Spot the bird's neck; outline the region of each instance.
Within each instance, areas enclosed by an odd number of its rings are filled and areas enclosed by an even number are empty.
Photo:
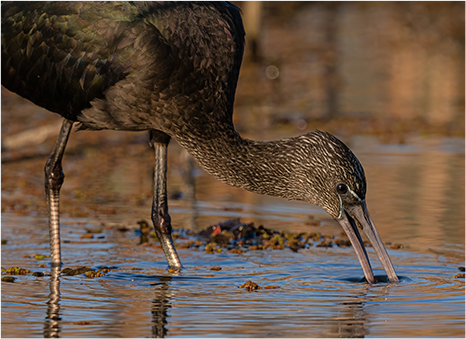
[[[209,138],[202,138],[195,140],[187,138],[185,134],[177,140],[197,161],[203,169],[223,182],[236,187],[240,187],[252,192],[265,195],[276,196],[294,200],[305,200],[302,188],[298,187],[296,177],[300,175],[299,170],[299,157],[296,153],[296,144],[295,139],[287,139],[265,142],[243,139],[233,128],[228,131],[223,131],[216,137],[209,134]]]

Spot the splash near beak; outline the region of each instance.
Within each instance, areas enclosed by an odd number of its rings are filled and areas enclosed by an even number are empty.
[[[362,240],[359,233],[358,228],[362,229],[370,241],[384,268],[389,278],[390,282],[394,283],[399,281],[393,266],[380,237],[368,212],[365,202],[361,200],[361,203],[350,208],[342,213],[342,218],[338,221],[346,233],[354,248],[361,264],[366,278],[369,283],[375,283],[375,281],[369,260]]]

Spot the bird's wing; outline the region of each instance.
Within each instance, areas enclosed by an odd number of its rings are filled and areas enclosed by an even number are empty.
[[[37,104],[72,120],[95,98],[103,97],[105,90],[131,73],[134,65],[137,46],[140,42],[139,33],[144,29],[142,20],[136,21],[137,9],[126,2],[117,3],[113,2],[34,2],[30,3],[20,2],[12,3],[2,2],[2,84],[7,88],[32,101]]]

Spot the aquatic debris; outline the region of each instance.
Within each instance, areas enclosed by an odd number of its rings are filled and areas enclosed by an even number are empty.
[[[191,241],[182,243],[179,247],[182,248],[198,248],[204,244],[199,240],[193,240]]]
[[[393,243],[390,247],[390,249],[403,249],[404,247],[404,245],[396,243],[394,245]]]
[[[465,267],[460,266],[460,267],[457,268],[462,272],[465,272]]]
[[[86,233],[82,235],[81,234],[80,239],[90,239],[94,238],[94,235],[91,233]]]
[[[42,260],[46,259],[50,257],[50,255],[38,254],[34,254],[30,255],[26,254],[27,255],[23,255],[22,258],[35,258],[37,260]]]
[[[86,228],[86,232],[89,233],[94,234],[98,234],[102,233],[102,229],[100,228]]]
[[[216,243],[220,246],[225,247],[230,243],[231,242],[229,241],[234,239],[234,235],[231,237],[228,236],[221,233],[219,234],[214,234],[212,237],[212,241]]]
[[[292,238],[294,239],[287,240],[287,246],[294,252],[298,252],[298,250],[304,248],[305,246],[304,242],[303,242],[296,238]]]
[[[265,246],[261,245],[252,245],[247,248],[250,250],[264,250],[266,249]]]
[[[214,271],[218,271],[222,270],[222,267],[221,267],[217,265],[218,266],[212,266],[211,265],[210,270]]]
[[[247,290],[247,291],[251,291],[259,289],[261,289],[261,288],[258,284],[253,282],[249,280],[250,281],[248,281],[240,286],[239,287],[239,288],[243,288]]]
[[[230,253],[234,253],[239,254],[247,252],[239,248],[231,248],[233,249],[229,249],[228,252]]]
[[[460,273],[456,275],[452,278],[463,278],[464,279],[465,278],[465,274],[464,273]]]
[[[180,242],[178,247],[185,248],[198,248],[205,244],[204,250],[210,254],[217,253],[221,253],[223,248],[232,253],[243,253],[247,251],[272,249],[273,250],[281,250],[288,248],[292,251],[296,252],[302,249],[312,246],[328,248],[337,247],[351,247],[352,245],[345,232],[341,232],[338,236],[327,235],[319,232],[303,232],[277,231],[268,229],[261,225],[257,227],[252,223],[247,224],[241,222],[239,218],[218,223],[198,232],[182,229],[174,230],[173,238],[178,239],[188,239],[188,241]],[[392,245],[392,248],[406,248],[401,244],[395,244],[387,243],[387,245]],[[368,241],[364,241],[365,247],[372,247]],[[186,237],[186,236],[198,238],[195,241]]]
[[[327,248],[338,247],[351,247],[352,245],[345,232],[341,232],[338,236],[326,235],[319,232],[312,232],[308,233],[304,232],[277,231],[268,229],[261,225],[257,227],[252,223],[247,224],[241,222],[239,218],[218,223],[198,232],[182,229],[174,231],[174,239],[188,239],[184,235],[197,237],[197,240],[191,240],[178,244],[182,248],[196,248],[200,247],[205,243],[205,251],[210,254],[222,252],[223,247],[231,253],[243,253],[247,251],[272,249],[273,250],[281,250],[288,248],[292,251],[297,252],[302,249],[314,246]],[[406,248],[401,244],[394,244],[392,248]],[[365,247],[372,247],[368,241],[364,241]]]
[[[29,273],[32,273],[33,271],[27,269],[16,267],[10,267],[4,271],[5,274],[12,275],[25,275]],[[3,269],[2,272],[3,274]]]
[[[323,239],[320,243],[315,246],[318,247],[325,247],[330,248],[328,247],[333,247],[333,243],[332,240],[327,239]]]
[[[73,268],[64,268],[60,273],[66,276],[73,276],[83,274],[88,271],[92,271],[93,269],[88,267],[82,266],[81,267]]]
[[[105,266],[103,266],[99,268],[98,271],[105,273],[111,272],[110,271],[111,269],[116,267],[110,267],[112,268]]]
[[[42,272],[35,272],[31,274],[34,276],[39,277],[45,276],[44,275],[44,273]]]
[[[314,241],[318,241],[323,237],[321,233],[320,232],[316,232],[314,233],[310,233],[309,238],[308,236],[308,240],[310,238]]]
[[[87,271],[84,273],[87,278],[89,278],[102,277],[106,275],[103,272],[99,271]]]
[[[1,279],[2,282],[8,282],[13,283],[16,279],[15,277],[7,276],[3,277]]]
[[[212,254],[216,252],[218,253],[222,252],[222,248],[218,247],[217,248],[217,243],[213,242],[207,243],[205,249],[206,253]]]
[[[243,288],[247,290],[248,291],[252,291],[260,289],[278,289],[281,287],[277,286],[264,286],[262,287],[260,286],[256,283],[249,280],[250,281],[248,281],[240,286],[239,287],[239,288]]]
[[[73,268],[66,268],[61,271],[61,275],[62,274],[66,276],[72,276],[84,274],[87,278],[104,277],[106,272],[107,274],[111,269],[105,266],[102,267],[97,270],[88,267],[82,266],[81,267]]]
[[[2,245],[6,245],[8,240],[2,239],[1,238],[1,243]]]
[[[279,234],[274,234],[272,238],[265,240],[263,240],[263,244],[266,248],[279,249],[284,249],[285,247],[285,240],[283,236]]]
[[[117,230],[118,232],[122,232],[123,233],[129,231],[129,230],[130,229],[125,226],[120,226],[122,227],[118,227]]]
[[[339,247],[350,247],[352,246],[350,241],[349,239],[345,239],[339,238],[335,240],[334,241],[335,245],[337,245]]]

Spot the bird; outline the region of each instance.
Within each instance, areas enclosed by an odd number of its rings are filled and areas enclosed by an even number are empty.
[[[70,132],[76,122],[78,130],[148,131],[150,142],[155,154],[154,193],[151,214],[153,224],[170,268],[180,270],[182,266],[171,236],[172,229],[167,200],[167,146],[172,138],[192,155],[203,169],[224,183],[260,194],[307,202],[320,206],[342,226],[353,246],[368,283],[376,283],[359,229],[367,235],[386,272],[390,282],[397,283],[399,279],[366,206],[366,179],[362,165],[350,149],[333,135],[317,130],[299,136],[273,141],[259,141],[243,138],[235,129],[232,117],[236,90],[245,44],[245,34],[239,8],[228,2],[102,2],[59,1],[55,2],[2,2],[2,59],[1,74],[3,87],[64,118],[56,144],[45,165],[45,187],[48,210],[52,268],[62,266],[60,240],[59,193],[64,180],[62,160]]]

